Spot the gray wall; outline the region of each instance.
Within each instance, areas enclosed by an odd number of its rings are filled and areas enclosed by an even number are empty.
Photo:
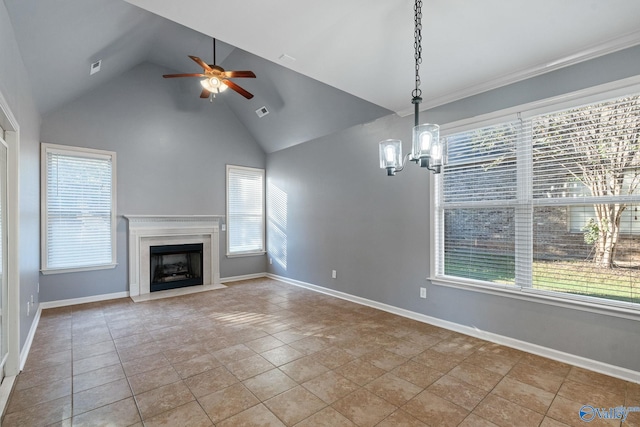
[[[428,186],[429,174],[412,165],[396,177],[388,177],[378,166],[378,142],[389,137],[410,141],[413,117],[388,116],[379,120],[271,154],[267,158],[268,198],[273,198],[268,211],[271,219],[268,237],[273,265],[267,266],[272,273],[358,296],[416,312],[633,370],[640,371],[638,322],[624,319],[464,290],[430,285],[425,279],[428,274],[430,208]],[[423,114],[423,120],[442,124],[623,78],[640,74],[640,46],[436,108]],[[428,299],[418,298],[420,286],[428,286]],[[337,279],[331,279],[331,270],[337,270]],[[284,259],[282,247],[286,247],[286,263]]]
[[[20,347],[24,345],[34,318],[35,309],[27,315],[27,302],[32,294],[37,305],[38,301],[37,289],[39,264],[39,141],[40,118],[35,106],[31,89],[4,2],[0,2],[0,91],[5,99],[20,128],[20,232],[20,251],[19,255],[20,271]]]
[[[137,67],[106,84],[45,116],[41,128],[41,140],[45,142],[110,150],[117,152],[117,257],[118,265],[115,269],[76,273],[45,275],[40,276],[41,301],[51,301],[128,291],[128,261],[126,221],[121,215],[134,214],[225,214],[225,163],[262,168],[265,164],[265,154],[249,133],[225,104],[223,97],[218,97],[213,103],[198,98],[199,92],[188,78],[180,82],[161,78],[168,70],[147,63]],[[221,233],[221,278],[265,272],[265,256],[227,259],[224,255],[226,250],[226,233]]]

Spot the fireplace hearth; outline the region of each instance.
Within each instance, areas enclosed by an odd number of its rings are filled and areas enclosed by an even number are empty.
[[[150,287],[151,292],[159,291],[203,284],[203,244],[186,244],[150,246],[150,276],[151,280]]]

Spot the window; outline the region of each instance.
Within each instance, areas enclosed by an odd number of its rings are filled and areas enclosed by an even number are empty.
[[[265,218],[264,179],[265,173],[263,169],[250,168],[246,167],[227,165],[227,255],[231,256],[263,254],[265,250]]]
[[[43,143],[41,160],[42,168],[42,222],[42,270],[43,274],[99,269],[116,267],[115,238],[115,176],[116,156],[114,152],[48,144]]]
[[[640,216],[637,211],[640,201],[640,96],[628,96],[545,114],[519,114],[511,120],[446,135],[449,151],[449,162],[442,175],[436,177],[435,278],[491,287],[640,309]]]

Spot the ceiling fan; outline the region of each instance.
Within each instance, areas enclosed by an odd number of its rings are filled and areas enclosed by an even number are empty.
[[[203,88],[199,98],[208,98],[224,91],[228,88],[230,88],[247,99],[253,98],[253,94],[244,89],[229,79],[234,78],[254,78],[257,76],[251,71],[226,71],[221,67],[216,64],[216,41],[214,37],[213,42],[213,65],[207,64],[198,57],[189,55],[189,57],[203,68],[203,73],[191,73],[169,74],[163,75],[164,78],[193,77],[204,77],[200,82]]]

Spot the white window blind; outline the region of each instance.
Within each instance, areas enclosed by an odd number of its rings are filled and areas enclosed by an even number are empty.
[[[42,269],[44,273],[112,267],[115,265],[115,153],[103,151],[42,144],[43,175],[43,222],[43,239]]]
[[[237,166],[227,165],[227,251],[229,255],[235,255],[263,253],[265,249],[265,223],[264,170],[260,169]]]
[[[459,133],[446,136],[449,147],[449,163],[437,181],[436,209],[437,223],[436,232],[437,256],[436,275],[473,281],[580,299],[595,297],[617,303],[640,304],[640,238],[632,231],[640,229],[640,215],[636,209],[640,204],[640,96],[628,96],[617,99]]]

